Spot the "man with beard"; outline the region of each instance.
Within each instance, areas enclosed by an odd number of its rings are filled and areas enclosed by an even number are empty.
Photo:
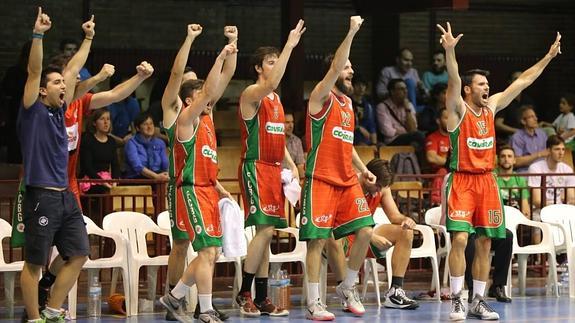
[[[435,85],[441,83],[446,84],[448,80],[448,75],[446,70],[445,59],[445,54],[443,50],[435,51],[432,57],[432,69],[423,73],[422,81],[427,90],[430,91],[433,89]]]
[[[284,316],[289,314],[288,310],[275,306],[267,296],[269,264],[269,248],[275,228],[286,228],[285,203],[281,180],[282,160],[291,169],[293,180],[299,181],[298,169],[285,146],[284,111],[278,94],[274,92],[282,78],[292,51],[297,45],[306,29],[303,20],[299,20],[295,28],[291,30],[281,53],[274,47],[259,47],[253,55],[251,65],[256,74],[256,83],[249,86],[242,92],[238,112],[242,141],[241,161],[238,171],[246,220],[245,227],[256,226],[256,234],[249,244],[244,264],[242,285],[236,300],[240,307],[240,314],[254,317],[259,315]],[[250,291],[255,278],[255,296],[253,300]]]
[[[466,264],[464,254],[469,234],[477,233],[475,244],[476,251],[472,268],[474,297],[469,309],[468,316],[485,320],[496,320],[500,317],[483,299],[490,268],[491,238],[506,238],[505,229],[504,212],[493,170],[495,163],[495,133],[494,114],[503,109],[523,90],[535,81],[549,63],[560,51],[560,41],[561,37],[559,33],[547,54],[541,60],[521,74],[518,79],[502,92],[490,96],[486,71],[476,69],[466,72],[460,78],[455,53],[455,47],[463,35],[452,36],[451,27],[447,22],[447,30],[437,24],[442,34],[440,42],[446,51],[447,70],[449,75],[446,104],[449,113],[448,122],[452,152],[449,164],[451,171],[445,184],[445,203],[442,209],[442,221],[452,235],[452,246],[449,258],[451,281],[452,305],[449,320],[464,320],[466,316],[465,307],[461,299]]]
[[[355,240],[350,252],[347,272],[343,281],[336,288],[336,293],[347,304],[347,308],[356,315],[360,316],[366,313],[354,285],[368,248],[374,222],[356,173],[369,183],[374,185],[376,178],[363,163],[353,147],[355,123],[351,100],[353,71],[351,63],[348,59],[352,42],[363,21],[360,16],[352,16],[350,20],[350,29],[334,55],[326,58],[329,68],[325,76],[315,87],[310,95],[308,113],[306,117],[306,139],[308,151],[306,166],[306,181],[302,196],[302,204],[300,232],[300,240],[307,241],[308,306],[305,318],[312,320],[334,320],[335,316],[327,310],[325,305],[320,301],[319,280],[321,253],[328,238],[338,239],[355,233]]]

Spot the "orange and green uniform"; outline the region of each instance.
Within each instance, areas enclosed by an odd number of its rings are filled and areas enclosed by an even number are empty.
[[[326,239],[333,235],[337,239],[348,235],[365,226],[373,226],[374,222],[356,174],[352,166],[353,138],[355,124],[354,115],[350,98],[346,96],[338,96],[331,91],[329,97],[324,104],[321,111],[315,115],[306,115],[306,145],[308,152],[306,167],[306,180],[302,195],[302,211],[300,231],[300,240]]]
[[[193,136],[188,141],[182,141],[177,138],[177,122],[166,129],[171,149],[169,170],[170,182],[168,186],[168,199],[172,225],[172,232],[174,239],[189,239],[192,243],[194,250],[198,251],[206,247],[222,245],[221,238],[222,234],[218,206],[219,196],[215,188],[218,170],[217,163],[217,145],[214,125],[210,115],[201,115],[196,123]]]
[[[273,92],[269,95],[264,97],[259,103],[256,114],[251,119],[243,119],[240,108],[238,111],[240,125],[242,150],[241,155],[241,161],[238,171],[246,220],[244,226],[261,225],[272,225],[278,228],[288,227],[284,209],[285,203],[281,180],[281,164],[285,154],[284,111],[278,95]]]
[[[373,195],[369,193],[365,193],[365,198],[372,214],[374,214],[377,208],[380,206],[383,195],[382,196],[381,190]],[[384,258],[387,250],[380,250],[371,243],[366,256],[368,258]],[[349,257],[349,253],[352,247],[353,243],[355,239],[355,234],[351,234],[346,236],[343,242],[344,250],[345,254]]]
[[[445,192],[442,211],[448,231],[455,231],[476,232],[492,238],[505,238],[505,229],[504,212],[494,170],[496,154],[494,116],[492,110],[484,106],[478,115],[466,104],[461,120],[456,129],[450,132],[450,142],[452,154],[449,165],[451,171],[444,185]]]

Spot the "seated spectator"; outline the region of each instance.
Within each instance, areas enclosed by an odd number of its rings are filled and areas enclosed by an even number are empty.
[[[83,135],[82,142],[82,148],[80,151],[80,178],[100,179],[119,178],[120,172],[117,158],[116,147],[116,141],[109,136],[111,127],[110,116],[110,112],[105,108],[101,108],[93,111],[91,117],[91,121],[88,125],[88,131]],[[84,182],[80,184],[80,188],[84,193],[97,194],[107,193],[112,186],[110,183],[96,184],[92,184]]]
[[[550,151],[546,148],[547,134],[539,127],[537,115],[535,113],[533,106],[528,105],[522,107],[520,111],[522,128],[512,135],[509,143],[515,152],[517,172],[525,172],[532,163],[548,156]]]
[[[122,100],[107,106],[110,113],[112,124],[112,135],[116,141],[125,143],[131,136],[133,131],[133,122],[140,113],[140,106],[133,93]],[[110,88],[114,88],[122,82],[122,76],[115,74],[110,78]]]
[[[566,148],[568,148],[573,151],[575,147],[575,141],[573,140],[575,137],[575,116],[573,113],[573,109],[575,105],[575,95],[568,93],[561,97],[559,105],[560,114],[554,121],[552,125],[558,135],[562,137],[565,141]]]
[[[134,122],[137,132],[126,144],[124,148],[126,165],[126,171],[125,178],[130,178],[134,179],[138,178],[143,179],[148,178],[162,180],[168,180],[168,160],[164,141],[155,136],[155,130],[154,123],[150,114],[146,112],[139,114]]]
[[[545,195],[543,200],[541,189],[542,185],[541,176],[530,176],[528,180],[528,185],[534,189],[532,191],[533,197],[532,201],[534,206],[539,209],[546,205],[555,204],[561,204],[565,203],[575,205],[575,176],[560,175],[558,176],[546,176],[545,189]],[[546,145],[549,152],[547,157],[530,165],[528,171],[530,173],[563,173],[573,175],[573,169],[563,161],[565,153],[565,140],[559,136],[553,135],[547,139]]]
[[[384,67],[381,71],[376,86],[376,92],[377,96],[380,100],[384,100],[388,98],[390,94],[389,91],[389,82],[393,79],[400,79],[404,80],[407,87],[408,97],[411,103],[415,106],[417,105],[417,98],[418,94],[424,98],[427,94],[425,88],[419,77],[418,72],[413,66],[413,54],[408,48],[401,49],[396,57],[396,65]]]
[[[521,107],[529,105],[530,106],[534,106],[535,102],[525,93],[521,92],[506,108],[496,113],[495,122],[497,139],[497,143],[502,145],[509,143],[509,139],[514,133],[523,128],[521,121]],[[508,84],[512,83],[523,73],[520,71],[516,71],[511,74]]]
[[[425,138],[423,134],[417,130],[416,114],[413,105],[407,98],[407,87],[405,83],[402,79],[392,79],[387,86],[390,94],[389,98],[377,105],[376,110],[379,131],[383,138],[383,142],[387,145],[393,146],[402,145],[413,145],[416,151],[422,152]]]
[[[374,110],[373,106],[367,94],[367,83],[359,77],[354,75],[352,80],[353,86],[353,93],[351,97],[353,102],[353,107],[355,115],[355,122],[356,128],[354,132],[354,145],[377,145],[377,133]]]
[[[60,48],[60,52],[68,57],[72,57],[77,52],[79,48],[79,44],[76,40],[70,39],[63,39],[60,43],[59,50]],[[86,67],[82,67],[82,68],[79,73],[80,79],[82,81],[86,80],[92,77],[91,73],[90,73]]]
[[[431,201],[432,205],[441,205],[441,188],[443,183],[444,175],[447,174],[447,161],[450,148],[449,134],[447,129],[448,113],[446,108],[442,108],[439,113],[439,115],[436,120],[439,129],[430,134],[426,138],[426,159],[431,168],[431,172],[437,175],[433,180],[432,184]]]
[[[433,53],[432,60],[432,69],[423,73],[422,80],[423,84],[428,91],[430,91],[438,84],[447,84],[448,78],[445,62],[446,62],[444,50],[438,50]]]
[[[296,165],[298,169],[299,174],[303,175],[304,173],[305,155],[301,139],[293,133],[294,129],[294,115],[291,113],[285,113],[285,119],[284,123],[285,127],[285,141],[286,147],[292,159]],[[282,168],[286,168],[289,169],[288,165],[284,162],[282,162]]]
[[[529,202],[530,195],[526,178],[521,176],[507,176],[510,174],[514,174],[514,166],[516,162],[515,153],[512,147],[508,145],[504,145],[499,148],[498,159],[497,180],[500,190],[500,195],[504,205],[508,205],[519,209],[525,216],[529,218],[531,213],[531,208]]]
[[[438,83],[431,89],[431,100],[430,104],[425,107],[422,111],[417,114],[418,129],[423,132],[428,134],[437,130],[438,128],[438,124],[436,120],[439,118],[439,111],[445,108],[447,84],[445,83]]]

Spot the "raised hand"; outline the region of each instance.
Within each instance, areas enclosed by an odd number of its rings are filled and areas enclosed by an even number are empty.
[[[459,34],[458,36],[454,38],[452,34],[451,27],[449,22],[447,22],[447,31],[439,24],[437,24],[438,29],[442,32],[442,35],[440,40],[440,44],[442,44],[443,48],[447,50],[447,49],[454,48],[463,35],[464,34]]]
[[[188,36],[195,39],[198,36],[202,33],[202,26],[198,24],[189,24],[187,28]]]
[[[350,27],[349,31],[353,33],[356,33],[360,28],[364,20],[364,19],[361,18],[361,16],[353,16],[351,17],[350,18]]]
[[[38,6],[38,12],[33,31],[36,33],[43,33],[50,29],[51,28],[51,24],[50,17],[42,12],[42,8]]]
[[[237,41],[238,37],[238,30],[236,26],[225,26],[224,29],[224,35],[227,39],[228,37],[229,43],[231,43]]]
[[[85,34],[85,37],[89,38],[93,38],[95,34],[95,28],[94,15],[92,15],[90,19],[86,22],[82,24],[82,28]]]
[[[137,73],[138,75],[142,77],[147,78],[151,76],[154,70],[152,66],[152,65],[145,61],[144,60],[141,64],[136,67]]]
[[[300,19],[297,24],[295,28],[291,30],[288,36],[288,41],[287,39],[286,45],[292,48],[294,48],[299,42],[302,34],[306,31],[306,27],[304,27],[304,21]]]
[[[115,73],[115,69],[114,65],[108,64],[104,64],[101,69],[99,73],[97,75],[102,79],[100,80],[104,80],[110,77]]]
[[[239,52],[235,43],[230,43],[225,46],[220,53],[219,58],[224,59],[228,56],[232,54]]]
[[[558,31],[556,37],[556,38],[549,51],[548,54],[552,58],[553,58],[559,54],[561,54],[561,45],[560,41],[561,39],[561,35]]]

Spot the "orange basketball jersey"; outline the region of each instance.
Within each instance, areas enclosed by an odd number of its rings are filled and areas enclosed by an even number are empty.
[[[451,170],[472,173],[482,173],[491,171],[494,169],[496,153],[495,142],[495,128],[493,112],[487,107],[482,108],[480,113],[476,114],[466,103],[462,118],[456,129],[450,133],[450,142],[452,154],[449,165]]]
[[[266,96],[260,101],[256,115],[247,120],[242,117],[240,108],[238,109],[242,144],[242,159],[252,161],[259,161],[276,164],[281,163],[285,155],[284,112],[279,96],[274,92],[272,92],[273,100]]]
[[[306,177],[313,178],[338,186],[351,186],[358,182],[357,176],[352,166],[352,157],[354,133],[354,113],[352,107],[351,99],[346,96],[338,96],[331,91],[329,97],[321,111],[316,115],[306,115],[306,145],[308,152],[306,167]]]

